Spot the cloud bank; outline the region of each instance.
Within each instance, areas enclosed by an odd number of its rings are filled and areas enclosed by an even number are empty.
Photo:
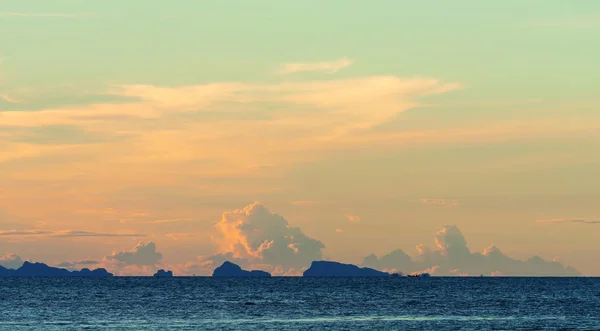
[[[496,246],[491,245],[482,252],[471,252],[467,246],[467,242],[459,229],[455,226],[443,226],[435,236],[436,249],[430,249],[424,245],[417,245],[419,255],[413,259],[400,249],[395,251],[380,258],[374,255],[367,256],[362,263],[364,266],[387,270],[397,270],[406,273],[420,272],[425,271],[437,275],[481,275],[528,276],[577,276],[581,274],[575,269],[555,261],[547,261],[538,256],[534,256],[524,261],[514,259],[505,255]]]

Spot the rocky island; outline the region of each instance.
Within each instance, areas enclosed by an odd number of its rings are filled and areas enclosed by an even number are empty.
[[[212,276],[215,277],[271,277],[271,274],[267,272],[258,270],[254,270],[248,271],[244,270],[239,266],[233,263],[226,261],[219,267],[215,269]]]
[[[153,277],[158,278],[172,278],[173,276],[173,272],[170,270],[166,271],[163,269],[159,269],[153,276]]]
[[[342,263],[331,261],[313,261],[309,269],[305,270],[303,274],[304,277],[391,277],[391,274],[373,269],[364,267],[362,268],[355,265]]]

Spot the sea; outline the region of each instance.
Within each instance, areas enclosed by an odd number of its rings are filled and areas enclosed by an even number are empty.
[[[82,278],[77,277],[65,278],[8,277],[0,279],[0,330],[7,330],[600,330],[600,278],[433,277],[429,278],[303,278],[298,277],[244,278],[181,277],[158,279],[146,277]]]

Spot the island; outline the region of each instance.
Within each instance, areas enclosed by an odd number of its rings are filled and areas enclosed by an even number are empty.
[[[392,275],[386,272],[379,271],[371,268],[361,267],[363,268],[351,264],[347,264],[331,261],[312,261],[310,268],[303,272],[303,277],[391,277]]]
[[[153,277],[158,278],[172,278],[173,276],[173,272],[170,270],[166,271],[163,269],[159,269],[153,276]]]
[[[92,270],[85,268],[79,271],[75,270],[71,271],[61,268],[51,267],[43,263],[33,263],[26,260],[20,268],[16,269],[8,269],[0,266],[0,277],[74,277],[111,277],[114,275],[103,268]]]
[[[228,261],[225,261],[221,266],[215,269],[212,276],[215,277],[271,277],[271,274],[267,272],[258,270],[254,270],[248,271],[244,270],[239,266],[235,264]]]

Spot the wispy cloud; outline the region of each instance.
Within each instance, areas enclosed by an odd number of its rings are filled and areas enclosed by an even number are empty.
[[[0,100],[2,100],[9,103],[19,103],[19,101],[13,98],[6,94],[0,94]]]
[[[301,72],[316,72],[335,73],[353,64],[354,60],[344,57],[330,62],[321,62],[311,63],[299,62],[287,63],[280,66],[276,73],[281,75],[290,74]]]
[[[60,238],[83,237],[144,237],[147,235],[138,233],[116,232],[109,232],[105,233],[99,232],[82,231],[72,230],[60,230],[56,231],[44,230],[0,230],[0,236],[13,237],[51,237]]]
[[[0,17],[22,17],[55,18],[72,18],[81,16],[86,15],[90,14],[78,13],[44,13],[22,12],[0,12]]]
[[[291,204],[295,206],[312,206],[317,205],[321,203],[320,201],[314,201],[306,200],[304,201],[292,201]]]
[[[459,202],[457,200],[449,199],[428,198],[422,198],[418,200],[423,204],[428,205],[436,205],[449,208],[459,206]]]
[[[135,221],[123,219],[124,220],[120,220],[120,223],[135,224],[158,224],[169,223],[184,222],[188,222],[192,220],[190,219],[168,219],[156,220],[142,221]]]
[[[598,218],[591,219],[589,218],[558,218],[556,219],[549,219],[537,220],[538,223],[571,223],[590,224],[600,224],[600,219]]]
[[[576,16],[539,20],[526,23],[525,26],[529,27],[540,28],[550,28],[583,29],[589,29],[600,28],[600,15],[579,15],[581,16]]]
[[[99,261],[91,260],[81,260],[77,261],[65,261],[55,266],[65,268],[73,268],[80,265],[89,265],[87,266],[100,264],[100,262]]]

